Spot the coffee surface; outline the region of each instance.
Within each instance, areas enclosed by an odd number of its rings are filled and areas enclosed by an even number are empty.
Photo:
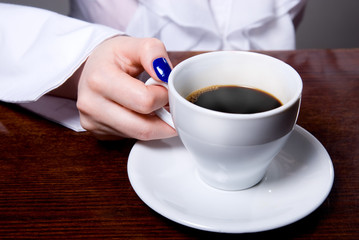
[[[282,105],[280,101],[276,98],[270,94],[265,92],[258,89],[244,87],[238,86],[216,85],[197,90],[188,95],[186,99],[191,102],[201,107],[217,111],[228,113],[246,114],[250,114],[262,112],[274,109]]]

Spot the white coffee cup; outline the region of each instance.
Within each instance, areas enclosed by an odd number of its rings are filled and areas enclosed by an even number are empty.
[[[266,170],[272,160],[279,152],[286,142],[296,123],[300,107],[302,88],[302,80],[298,73],[289,65],[277,59],[263,54],[238,51],[222,51],[200,54],[185,60],[177,65],[170,74],[168,84],[149,79],[145,84],[154,84],[166,86],[169,91],[169,97],[170,113],[163,108],[157,111],[157,115],[170,125],[175,127],[181,140],[194,159],[199,175],[204,182],[213,187],[225,190],[241,190],[254,186],[265,176]],[[251,114],[236,114],[219,112],[200,107],[185,99],[191,92],[213,85],[235,85],[256,88],[271,94],[281,101],[283,105],[272,110]]]

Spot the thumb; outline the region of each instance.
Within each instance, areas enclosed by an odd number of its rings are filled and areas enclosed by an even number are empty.
[[[153,68],[155,72],[158,79],[166,83],[168,82],[168,78],[170,74],[171,70],[171,68],[169,64],[166,59],[167,58],[161,57],[159,58],[157,58],[152,62]]]
[[[142,47],[143,53],[140,58],[141,63],[145,70],[153,79],[162,81],[167,83],[169,75],[172,69],[172,65],[169,59],[168,54],[164,45],[160,40],[152,38],[143,39]]]

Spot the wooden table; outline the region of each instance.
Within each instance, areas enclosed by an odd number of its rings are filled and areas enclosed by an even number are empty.
[[[283,60],[293,66],[302,76],[304,83],[303,101],[298,123],[314,135],[325,147],[331,156],[335,170],[335,182],[330,195],[318,209],[304,219],[284,227],[265,232],[235,235],[205,232],[180,225],[161,216],[145,205],[137,196],[133,190],[128,179],[126,166],[129,153],[135,141],[130,139],[113,142],[99,142],[88,133],[76,133],[11,104],[0,102],[0,239],[8,237],[47,239],[63,238],[72,239],[80,238],[89,239],[121,238],[152,239],[194,239],[198,238],[229,239],[276,239],[280,238],[297,239],[359,239],[359,49],[339,50],[309,50],[274,52],[266,53]],[[171,53],[170,57],[175,64],[196,53]]]

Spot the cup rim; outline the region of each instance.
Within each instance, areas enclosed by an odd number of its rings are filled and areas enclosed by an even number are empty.
[[[218,117],[222,117],[228,119],[257,119],[272,116],[285,111],[295,104],[299,100],[300,102],[303,88],[303,83],[302,79],[297,71],[293,67],[281,60],[271,56],[264,54],[255,52],[243,51],[215,51],[213,52],[207,52],[196,55],[185,60],[179,63],[172,71],[169,76],[168,82],[168,86],[172,94],[183,104],[187,106],[191,109],[205,114]],[[227,113],[213,110],[201,107],[194,104],[190,102],[178,93],[174,86],[173,79],[175,74],[180,71],[184,67],[194,61],[197,61],[210,55],[222,55],[225,54],[231,54],[254,55],[258,55],[265,58],[268,58],[272,61],[277,61],[289,68],[295,75],[298,80],[299,85],[297,90],[293,96],[290,100],[279,107],[274,109],[262,112],[249,114],[233,113]]]

